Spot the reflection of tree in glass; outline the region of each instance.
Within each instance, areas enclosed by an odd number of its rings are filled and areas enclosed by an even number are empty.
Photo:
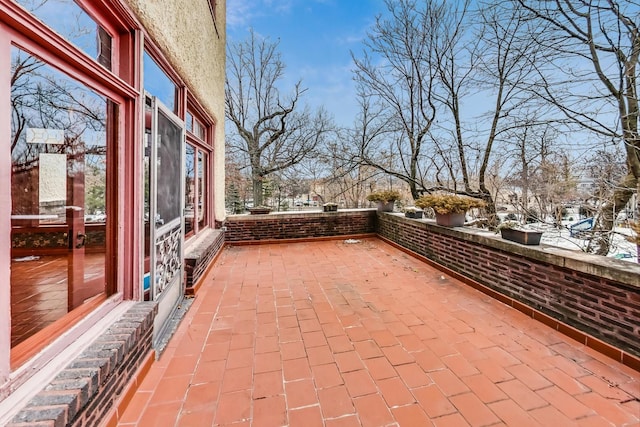
[[[87,214],[96,215],[106,213],[106,166],[104,156],[87,156],[85,160],[85,209]]]
[[[98,58],[99,52],[101,48],[101,40],[104,35],[104,31],[74,0],[17,0],[17,2],[61,35],[67,40],[74,44],[93,58]]]
[[[11,138],[13,177],[14,182],[34,183],[32,172],[38,166],[40,153],[61,154],[66,155],[69,175],[84,174],[84,157],[93,155],[102,157],[106,155],[106,100],[86,87],[79,84],[26,52],[13,47],[11,65]],[[52,134],[62,131],[62,139],[51,141],[34,140],[27,141],[27,129],[37,129],[50,130]],[[29,207],[24,205],[27,210],[22,213],[28,213]],[[33,204],[25,198],[27,205]]]

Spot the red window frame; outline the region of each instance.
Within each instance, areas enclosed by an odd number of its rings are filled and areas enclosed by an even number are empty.
[[[185,125],[187,137],[186,142],[194,148],[194,178],[195,182],[194,191],[194,196],[195,200],[193,216],[194,220],[192,228],[184,237],[190,237],[211,226],[213,202],[213,185],[212,170],[213,146],[214,122],[208,118],[204,110],[201,106],[192,96],[188,95],[185,116]],[[204,216],[202,220],[197,220],[200,214],[198,200],[200,192],[198,176],[200,172],[199,170],[198,153],[202,153],[206,154],[205,170],[203,177],[205,190],[203,195],[204,201]],[[200,124],[202,131],[201,136],[194,132],[195,124]]]
[[[138,93],[136,75],[140,65],[136,53],[138,25],[122,10],[117,10],[109,0],[77,0],[78,4],[112,36],[111,57],[112,72],[101,65],[94,59],[59,35],[15,2],[0,0],[0,52],[6,52],[9,46],[14,46],[40,58],[51,66],[118,104],[118,110],[115,125],[117,136],[109,155],[114,166],[114,173],[108,174],[109,186],[114,190],[107,196],[108,214],[112,219],[107,230],[107,238],[113,242],[108,256],[118,262],[107,263],[106,278],[106,296],[121,292],[126,299],[133,296],[133,281],[128,279],[133,268],[133,263],[127,264],[122,260],[133,260],[134,245],[122,245],[118,243],[122,238],[133,240],[135,231],[132,211],[127,212],[122,208],[136,202],[133,193],[122,188],[133,188],[134,173],[118,174],[115,170],[126,169],[130,172],[135,155],[133,143],[138,127],[135,113]],[[80,309],[72,311],[51,325],[11,349],[10,355],[11,369],[17,368],[84,318],[89,313],[100,305],[100,299]],[[0,87],[0,99],[9,99],[10,94],[5,91],[10,88]],[[125,225],[123,232],[119,234],[116,225],[122,221]]]

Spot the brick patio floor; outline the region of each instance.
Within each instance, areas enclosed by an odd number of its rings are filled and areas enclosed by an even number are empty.
[[[350,244],[342,240],[257,246],[227,247],[208,276],[164,354],[153,365],[120,420],[120,426],[301,426],[305,427],[390,426],[640,426],[640,374],[584,346],[473,289],[375,238]]]

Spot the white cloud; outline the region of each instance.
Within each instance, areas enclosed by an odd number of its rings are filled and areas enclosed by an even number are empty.
[[[232,28],[243,27],[247,26],[248,24],[260,9],[260,4],[259,0],[227,0],[226,10],[227,14],[226,18],[227,26]]]
[[[293,6],[293,0],[264,0],[264,4],[263,7],[269,10],[278,14],[286,14],[290,13]]]

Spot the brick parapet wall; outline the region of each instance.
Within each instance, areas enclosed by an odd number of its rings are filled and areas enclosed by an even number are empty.
[[[614,346],[635,356],[640,355],[640,265],[636,264],[543,245],[533,247],[502,240],[499,236],[466,228],[451,228],[441,227],[429,220],[410,220],[396,214],[379,213],[378,218],[378,234],[382,237],[510,298]]]
[[[94,426],[106,419],[135,373],[152,350],[153,321],[157,310],[155,303],[141,302],[130,309],[116,322],[61,372],[14,417],[8,427],[21,427],[38,425],[55,426]]]
[[[255,242],[277,240],[302,239],[325,237],[372,234],[376,232],[376,210],[370,209],[355,209],[353,210],[341,210],[333,212],[275,213],[262,215],[239,215],[229,216],[224,224],[226,227],[225,238],[227,242]]]

